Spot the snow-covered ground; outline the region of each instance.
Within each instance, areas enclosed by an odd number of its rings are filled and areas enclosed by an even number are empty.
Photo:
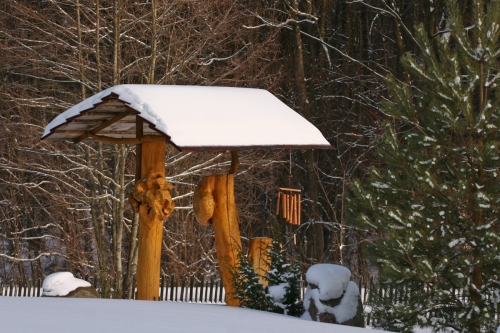
[[[303,332],[322,333],[370,333],[365,329],[314,322],[292,317],[260,311],[225,306],[174,302],[164,302],[98,299],[54,298],[34,298],[0,297],[0,329],[1,333],[24,332],[51,333],[63,333],[70,332],[74,333],[125,332],[146,332],[150,333],[159,332],[236,333],[264,333],[268,332],[277,333]]]

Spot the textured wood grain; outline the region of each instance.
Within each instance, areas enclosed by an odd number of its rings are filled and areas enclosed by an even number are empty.
[[[237,256],[238,251],[241,247],[239,224],[239,217],[235,203],[234,192],[234,174],[224,174],[222,175],[213,175],[202,178],[195,190],[193,201],[193,210],[198,221],[203,224],[210,224],[213,226],[217,256],[221,276],[226,293],[226,304],[230,306],[238,306],[239,302],[235,297],[235,291],[232,276],[232,271],[238,268],[239,264]]]
[[[248,259],[263,285],[267,286],[268,282],[265,277],[269,269],[270,259],[268,251],[272,242],[272,238],[260,237],[262,238],[254,238],[250,239],[249,246]]]
[[[163,223],[173,210],[174,206],[170,196],[169,190],[173,187],[165,181],[165,160],[166,144],[164,140],[159,142],[147,142],[142,144],[141,173],[141,179],[136,182],[135,188],[130,201],[135,210],[139,212],[140,218],[139,247],[137,269],[137,299],[144,300],[158,300],[159,292],[160,265]]]

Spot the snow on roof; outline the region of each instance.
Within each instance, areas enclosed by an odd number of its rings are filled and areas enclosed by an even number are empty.
[[[121,113],[126,116],[101,130],[96,134],[117,138],[135,138],[136,132],[136,115],[145,121],[144,135],[158,134],[166,136],[174,146],[185,151],[208,150],[237,150],[257,148],[332,148],[317,128],[266,90],[244,88],[190,86],[144,85],[119,85],[105,90],[83,101],[56,117],[46,128],[42,139],[63,140],[76,140],[85,133],[116,116]]]
[[[306,274],[306,281],[318,286],[320,299],[323,300],[335,299],[341,296],[347,288],[350,281],[351,273],[349,269],[343,266],[332,264],[316,264],[309,268]]]
[[[72,291],[76,290],[79,287],[89,287],[92,285],[90,283],[84,280],[80,279],[74,277],[72,273],[68,272],[59,272],[48,275],[44,280],[42,285],[43,291],[42,296],[65,296]]]

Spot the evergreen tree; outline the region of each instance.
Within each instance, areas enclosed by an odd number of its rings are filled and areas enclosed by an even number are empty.
[[[286,283],[285,290],[285,295],[283,301],[284,309],[285,314],[288,315],[298,317],[302,314],[302,305],[300,287],[301,286],[300,281],[301,275],[300,264],[298,260],[295,260],[289,271],[285,274],[284,278]]]
[[[298,260],[295,261],[293,265],[285,263],[285,258],[284,253],[278,240],[274,239],[268,252],[269,254],[269,269],[266,278],[270,286],[277,286],[282,285],[285,291],[285,292],[282,302],[273,302],[270,307],[269,311],[297,317],[301,315],[302,307],[300,288],[300,279],[301,277],[300,264]]]
[[[404,55],[402,62],[411,75],[407,83],[400,82],[392,77],[388,79],[389,99],[380,109],[391,118],[385,125],[385,134],[378,140],[375,155],[377,162],[370,168],[367,179],[354,181],[351,186],[356,196],[350,200],[349,210],[360,223],[377,233],[379,237],[368,252],[375,256],[373,262],[380,268],[380,276],[393,286],[411,285],[412,294],[407,304],[374,302],[373,306],[374,316],[385,319],[379,324],[382,328],[407,332],[415,325],[432,326],[439,330],[453,329],[459,332],[494,332],[498,324],[494,316],[499,311],[500,289],[498,278],[500,274],[499,255],[500,251],[499,222],[500,198],[499,163],[500,93],[497,85],[500,75],[499,57],[500,53],[500,1],[472,1],[472,11],[467,14],[468,23],[461,20],[464,13],[456,0],[447,2],[448,15],[446,25],[448,30],[430,39],[421,25],[416,27],[416,38],[419,48],[418,55]]]
[[[269,249],[268,248],[269,269],[265,278],[266,278],[270,286],[275,286],[285,282],[284,274],[289,266],[287,263],[286,265],[281,246],[278,240],[274,239],[273,240]]]
[[[240,307],[243,307],[252,309],[268,311],[271,306],[272,301],[267,294],[264,286],[260,281],[256,272],[255,272],[246,255],[244,255],[240,248],[238,252],[239,266],[238,271],[234,272],[233,275],[234,283],[237,296],[236,297],[240,302]]]

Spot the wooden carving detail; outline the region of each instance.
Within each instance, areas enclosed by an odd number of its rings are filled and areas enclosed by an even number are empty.
[[[223,175],[213,175],[205,177],[201,180],[194,191],[193,200],[193,209],[198,222],[205,225],[211,224],[213,226],[217,256],[220,271],[223,284],[226,291],[226,304],[230,306],[239,306],[239,301],[235,297],[235,290],[232,279],[232,271],[237,269],[239,265],[238,256],[238,249],[241,249],[241,243],[239,225],[239,217],[235,203],[234,192],[234,174],[227,174]]]
[[[211,219],[213,217],[215,209],[215,203],[213,193],[215,186],[215,176],[203,177],[195,189],[193,196],[193,209],[195,216],[197,220],[200,224],[207,225],[212,224]]]
[[[130,203],[136,212],[139,212],[143,216],[147,216],[150,221],[167,219],[173,211],[175,206],[173,202],[169,191],[174,188],[165,179],[161,173],[155,172],[150,172],[146,177],[137,182],[134,189],[129,198]]]

